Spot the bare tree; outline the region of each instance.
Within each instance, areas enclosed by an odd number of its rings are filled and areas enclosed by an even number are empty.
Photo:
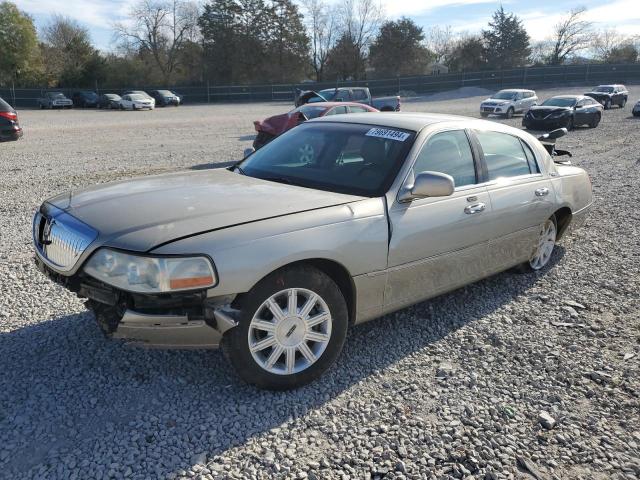
[[[338,18],[333,9],[325,0],[303,0],[302,5],[304,10],[307,27],[311,41],[311,62],[317,81],[322,81],[324,76],[324,70],[329,57],[329,53],[335,44],[338,33],[336,18]]]
[[[355,65],[364,65],[363,61],[366,57],[368,49],[377,34],[384,19],[384,13],[382,5],[377,0],[343,0],[338,7],[338,12],[341,19],[341,35],[352,43],[357,57],[353,59]],[[355,71],[356,78],[364,73],[358,67]]]
[[[556,65],[562,64],[569,58],[578,52],[588,48],[591,42],[592,26],[591,22],[584,20],[584,15],[586,12],[586,7],[580,7],[570,11],[567,16],[554,26],[553,43],[553,47],[549,56],[548,63]]]
[[[456,37],[450,25],[444,27],[436,26],[430,28],[427,34],[426,44],[429,49],[434,55],[434,59],[435,63],[445,63],[450,55],[456,43]]]
[[[605,29],[594,33],[591,47],[593,50],[596,58],[605,62],[609,60],[614,52],[625,45],[634,44],[634,38],[620,34],[616,29]]]
[[[114,26],[117,38],[127,46],[150,53],[162,75],[164,82],[170,83],[173,75],[180,63],[180,51],[188,41],[195,41],[197,34],[197,24],[199,9],[195,3],[186,1],[174,0],[170,2],[161,0],[141,0],[133,6],[130,12],[130,21],[126,23],[119,23]]]

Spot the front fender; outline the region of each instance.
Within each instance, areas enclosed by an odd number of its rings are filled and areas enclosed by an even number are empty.
[[[202,253],[208,255],[214,260],[220,283],[210,291],[210,296],[231,295],[247,292],[265,276],[283,266],[308,259],[326,259],[342,265],[352,277],[386,268],[388,239],[388,228],[383,199],[375,198],[314,211],[295,214],[238,226],[188,238],[166,245],[152,252],[162,254],[189,254]]]

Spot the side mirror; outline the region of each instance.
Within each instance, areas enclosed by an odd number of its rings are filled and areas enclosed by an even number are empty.
[[[449,196],[454,192],[455,186],[455,181],[450,175],[439,172],[425,171],[418,174],[415,178],[413,186],[407,188],[400,198],[401,202],[409,201],[413,199],[429,197],[440,197]]]
[[[568,130],[567,129],[563,127],[544,134],[538,138],[539,141],[552,140],[565,136],[568,132]]]
[[[255,149],[251,147],[247,148],[246,148],[243,153],[243,159],[247,158],[255,152]]]

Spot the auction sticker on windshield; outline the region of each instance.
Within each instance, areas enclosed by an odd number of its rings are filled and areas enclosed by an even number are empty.
[[[373,128],[367,132],[366,136],[381,138],[389,139],[403,142],[411,135],[401,131],[379,128]]]

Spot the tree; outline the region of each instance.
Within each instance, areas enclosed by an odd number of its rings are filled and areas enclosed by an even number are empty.
[[[344,53],[350,51],[352,55],[352,64],[349,77],[356,79],[362,78],[364,75],[368,48],[377,34],[379,27],[383,20],[384,15],[381,5],[374,0],[343,0],[342,4],[339,5],[338,12],[342,22],[341,27],[342,34],[341,43],[342,41],[341,52]],[[345,63],[343,67],[348,67]]]
[[[529,38],[529,36],[524,27],[521,20],[513,13],[507,14],[501,6],[494,14],[488,30],[483,30],[482,34],[485,44],[485,57],[490,65],[500,69],[518,67],[525,65],[531,52]]]
[[[476,71],[481,69],[486,66],[486,61],[484,57],[485,49],[482,37],[477,35],[471,35],[469,36],[464,36],[457,40],[453,46],[449,56],[448,65],[451,71]]]
[[[611,49],[608,55],[605,60],[608,63],[633,63],[637,61],[640,57],[640,53],[638,49],[630,40]]]
[[[41,46],[46,75],[49,83],[65,86],[89,85],[102,78],[97,77],[102,64],[99,54],[92,45],[89,31],[74,20],[67,17],[55,15],[50,22],[43,28],[42,35],[43,42]]]
[[[364,72],[366,64],[366,60],[362,54],[360,49],[349,35],[345,33],[338,40],[336,44],[329,53],[326,71],[329,78],[339,80],[349,80],[356,78],[357,72]]]
[[[547,63],[554,65],[558,65],[562,64],[569,58],[578,52],[587,48],[590,43],[592,32],[592,23],[583,19],[587,8],[581,7],[576,9],[571,10],[565,18],[555,25],[552,39],[553,45]]]
[[[240,8],[234,0],[216,0],[204,5],[204,11],[197,22],[201,31],[207,78],[218,83],[231,83],[235,80],[234,69],[235,57],[237,53],[234,47],[236,36],[236,23]]]
[[[189,40],[194,40],[197,34],[198,7],[195,3],[177,0],[170,2],[159,0],[141,0],[130,9],[130,23],[119,23],[114,25],[116,35],[125,46],[131,47],[150,54],[161,73],[165,83],[170,84],[176,71],[180,65],[180,54],[183,47]]]
[[[370,47],[369,60],[377,76],[414,75],[423,74],[429,61],[433,56],[422,43],[425,37],[423,29],[407,18],[404,17],[397,21],[388,21],[381,26],[379,34]]]
[[[41,65],[36,31],[32,18],[19,10],[15,4],[6,1],[0,3],[0,84],[19,79],[26,79],[38,73]]]
[[[632,63],[636,61],[638,56],[638,51],[635,45],[632,37],[622,35],[614,29],[606,29],[595,33],[593,36],[592,48],[597,59],[607,63]]]
[[[317,81],[324,81],[324,74],[330,52],[334,45],[337,37],[337,28],[336,21],[337,15],[334,7],[321,0],[303,0],[302,3],[305,14],[306,23],[310,38],[310,62]]]
[[[455,36],[452,30],[451,26],[442,27],[438,26],[434,26],[428,30],[426,44],[430,51],[433,52],[435,63],[447,63],[447,61],[455,44]]]

